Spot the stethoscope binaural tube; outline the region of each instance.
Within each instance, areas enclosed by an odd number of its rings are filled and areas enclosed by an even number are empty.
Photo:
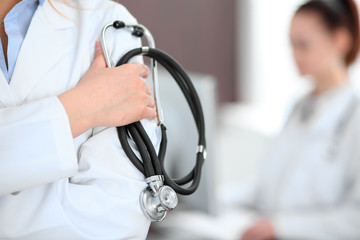
[[[136,122],[125,126],[117,127],[118,136],[123,149],[127,156],[137,169],[144,174],[146,183],[149,185],[141,194],[140,199],[140,205],[143,212],[151,221],[156,222],[162,221],[165,217],[167,212],[175,208],[178,202],[176,194],[187,195],[194,193],[200,184],[201,172],[202,167],[207,156],[205,134],[205,122],[201,104],[197,93],[189,77],[182,67],[171,57],[167,54],[159,50],[155,49],[155,43],[150,31],[146,29],[143,25],[127,25],[121,21],[116,21],[105,26],[102,31],[101,37],[104,54],[108,67],[111,67],[110,58],[107,50],[105,38],[105,32],[110,26],[119,29],[124,28],[131,31],[132,35],[139,37],[145,35],[149,43],[149,47],[144,47],[131,50],[120,59],[116,65],[117,66],[128,63],[135,56],[142,55],[151,58],[151,69],[153,74],[154,92],[154,96],[159,125],[161,130],[162,138],[158,154],[144,128],[140,122]],[[167,139],[166,128],[164,124],[158,88],[157,69],[157,62],[161,64],[171,75],[176,81],[187,101],[195,121],[199,136],[198,145],[196,152],[196,162],[192,171],[183,178],[173,180],[167,173],[164,166],[167,143]],[[142,159],[138,158],[129,144],[131,138],[136,145]],[[187,187],[182,187],[185,185],[191,185]]]

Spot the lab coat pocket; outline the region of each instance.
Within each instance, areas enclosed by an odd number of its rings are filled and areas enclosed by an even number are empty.
[[[95,128],[92,135],[81,147],[79,151],[79,173],[70,179],[70,184],[67,197],[64,203],[64,208],[68,209],[67,212],[71,212],[70,218],[72,222],[76,223],[78,229],[85,234],[103,239],[103,233],[107,232],[110,239],[118,239],[115,236],[120,233],[124,236],[130,236],[135,233],[139,236],[144,236],[147,232],[149,226],[149,222],[143,214],[140,208],[139,200],[140,194],[147,186],[144,180],[143,174],[133,165],[124,152],[120,144],[117,134],[116,128]],[[156,127],[156,123],[144,122],[144,126],[148,133],[156,148],[159,143]]]

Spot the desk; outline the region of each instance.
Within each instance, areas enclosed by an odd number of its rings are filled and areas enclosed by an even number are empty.
[[[220,215],[218,216],[211,216],[202,212],[190,211],[175,211],[169,214],[165,220],[161,223],[154,224],[152,232],[149,235],[148,240],[160,240],[164,239],[171,240],[186,240],[190,239],[203,240],[235,240],[239,239],[243,232],[252,224],[256,217],[252,212],[234,209],[235,210],[228,210]]]

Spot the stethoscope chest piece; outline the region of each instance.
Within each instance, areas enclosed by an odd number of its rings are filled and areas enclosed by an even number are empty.
[[[147,218],[153,222],[161,222],[166,216],[168,211],[173,210],[177,206],[178,202],[177,194],[171,187],[163,185],[163,176],[154,176],[145,180],[150,186],[143,190],[140,196],[140,206],[144,214]]]

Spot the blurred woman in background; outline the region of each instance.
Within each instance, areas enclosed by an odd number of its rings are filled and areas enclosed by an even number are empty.
[[[299,7],[294,16],[291,24],[290,35],[295,60],[301,75],[311,77],[314,82],[314,90],[297,103],[282,133],[273,144],[266,160],[255,199],[251,204],[261,216],[242,236],[243,240],[254,239],[360,239],[360,107],[358,94],[348,79],[348,68],[356,59],[359,48],[359,23],[358,10],[353,0],[311,0]]]

